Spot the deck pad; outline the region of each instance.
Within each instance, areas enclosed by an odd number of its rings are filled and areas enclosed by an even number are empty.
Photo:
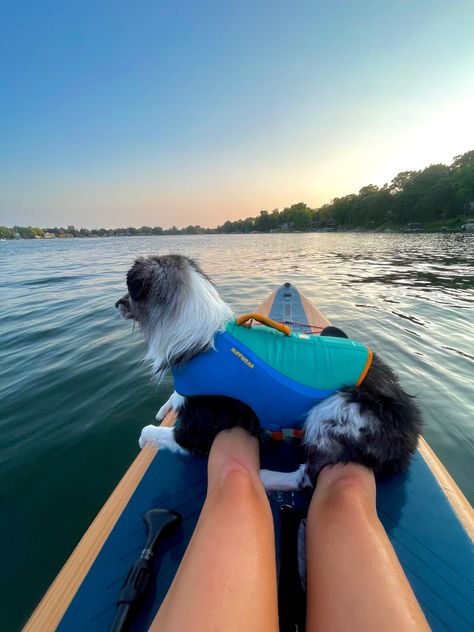
[[[57,628],[62,632],[102,632],[107,629],[114,615],[116,599],[128,571],[142,549],[146,537],[143,515],[149,508],[160,507],[177,511],[183,516],[183,523],[179,531],[162,544],[156,562],[157,582],[130,628],[134,632],[147,630],[171,583],[192,534],[204,501],[207,482],[207,459],[175,455],[163,450],[158,452],[102,548]],[[380,517],[418,599],[433,630],[465,632],[474,628],[474,553],[472,543],[424,459],[417,452],[407,472],[377,484],[377,506]],[[274,293],[272,302],[266,301],[267,316],[291,324],[293,331],[306,332],[309,324],[323,326],[330,323],[292,286],[283,286]],[[284,442],[264,441],[261,452],[262,468],[293,471],[304,459],[301,446],[296,439],[287,437]],[[276,550],[279,564],[281,526],[280,517],[283,504],[296,508],[303,515],[309,503],[310,495],[303,493],[271,493],[270,499],[275,525]]]
[[[59,632],[101,632],[107,629],[114,615],[116,599],[129,568],[140,553],[146,537],[142,516],[149,508],[162,507],[178,511],[183,517],[183,524],[178,533],[170,537],[161,548],[157,561],[157,579],[154,591],[148,597],[130,630],[137,632],[148,628],[171,583],[192,534],[204,501],[207,481],[207,459],[175,455],[163,450],[158,453],[100,553],[58,628]],[[407,473],[378,484],[378,512],[418,599],[433,630],[453,630],[460,632],[471,630],[474,619],[473,593],[474,571],[472,545],[423,459],[417,454]],[[262,468],[290,470],[296,468],[302,458],[301,450],[293,438],[282,442],[266,442],[262,449]],[[280,552],[280,510],[283,505],[293,506],[304,512],[309,502],[309,495],[302,493],[274,493],[269,495],[275,522],[276,552]]]

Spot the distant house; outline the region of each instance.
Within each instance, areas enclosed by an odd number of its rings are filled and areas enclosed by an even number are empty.
[[[464,231],[469,232],[474,232],[474,219],[469,219],[462,227]]]
[[[466,213],[470,211],[474,211],[474,200],[469,200],[471,201],[466,201],[464,205],[464,210]],[[471,221],[470,219],[469,221]]]
[[[44,239],[51,239],[55,238],[55,236],[54,234],[49,232],[45,232],[43,236]]]
[[[409,232],[417,232],[424,229],[424,227],[421,223],[417,223],[413,222],[407,225],[406,230]]]

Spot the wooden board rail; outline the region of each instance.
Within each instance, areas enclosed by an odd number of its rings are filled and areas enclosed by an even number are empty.
[[[148,468],[157,452],[157,448],[148,443],[140,452],[94,520],[70,556],[23,629],[23,632],[53,632],[58,626],[67,609],[105,542]],[[161,425],[173,426],[175,418],[174,413],[170,413]]]
[[[470,538],[474,543],[474,511],[471,505],[445,467],[425,440],[421,436],[418,445],[418,449],[447,498],[458,518],[464,527]]]

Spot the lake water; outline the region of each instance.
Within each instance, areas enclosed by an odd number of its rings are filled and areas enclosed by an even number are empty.
[[[2,631],[20,628],[138,451],[137,441],[141,426],[153,422],[154,414],[173,390],[169,380],[158,386],[151,383],[147,368],[140,362],[145,350],[139,334],[115,312],[114,303],[125,291],[124,276],[135,255],[176,252],[196,257],[237,313],[250,311],[277,285],[290,280],[351,336],[374,347],[397,369],[407,390],[418,397],[426,419],[425,436],[472,503],[474,496],[473,340],[474,236],[464,235],[332,234],[224,235],[1,242],[0,375],[0,478],[2,563],[0,569]]]

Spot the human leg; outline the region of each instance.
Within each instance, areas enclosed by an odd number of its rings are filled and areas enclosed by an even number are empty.
[[[307,632],[325,631],[402,632],[428,630],[428,625],[385,531],[377,516],[375,502],[375,480],[371,471],[361,465],[349,464],[324,468],[320,474],[310,507],[307,522]]]
[[[207,497],[193,536],[168,593],[150,629],[162,632],[213,630],[260,632],[278,630],[277,596],[273,522],[267,497],[259,478],[258,441],[241,428],[219,433],[213,444],[209,458]]]

